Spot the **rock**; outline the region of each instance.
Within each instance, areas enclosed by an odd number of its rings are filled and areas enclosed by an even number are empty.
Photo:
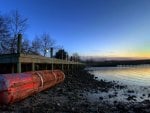
[[[114,97],[112,95],[108,95],[109,99],[110,98]]]
[[[99,97],[99,100],[103,100],[103,97]]]
[[[95,77],[96,80],[98,77]]]
[[[127,99],[129,101],[134,100],[132,101],[136,101],[136,98],[135,100],[136,96],[134,95],[130,96],[130,94]]]
[[[134,93],[134,90],[129,90],[126,92],[130,93]]]
[[[58,106],[62,106],[61,105],[59,102],[55,104]]]
[[[116,91],[113,93],[116,95],[119,93]]]
[[[95,89],[94,93],[98,93],[97,89],[96,91]]]
[[[79,96],[83,97],[83,94],[79,94]]]
[[[122,85],[118,85],[118,83],[115,87],[115,88],[120,89],[122,89],[126,87]]]
[[[139,97],[142,99],[143,99],[143,97]]]
[[[118,103],[116,102],[118,101],[114,101],[114,104]]]
[[[73,111],[75,111],[75,108],[73,107],[70,109]]]

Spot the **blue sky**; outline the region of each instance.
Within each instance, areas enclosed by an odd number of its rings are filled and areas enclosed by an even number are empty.
[[[49,33],[53,39],[55,39],[57,44],[62,46],[70,53],[76,52],[84,56],[91,56],[114,57],[150,57],[150,0],[0,0],[0,11],[3,15],[3,13],[8,13],[13,10],[18,10],[24,17],[28,18],[28,22],[29,26],[26,32],[26,37],[31,40],[37,35],[44,33]]]

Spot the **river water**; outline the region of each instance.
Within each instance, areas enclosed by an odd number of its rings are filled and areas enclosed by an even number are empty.
[[[100,80],[102,79],[108,81],[118,81],[118,83],[123,84],[127,86],[127,88],[119,89],[113,90],[115,89],[110,89],[109,92],[108,92],[88,93],[87,95],[90,101],[98,101],[99,99],[99,97],[103,97],[103,99],[110,102],[117,101],[121,101],[129,102],[127,99],[129,95],[132,96],[134,95],[137,102],[140,102],[144,100],[150,100],[150,96],[149,98],[150,92],[150,65],[138,65],[136,66],[127,66],[109,67],[95,67],[87,68],[91,74],[94,74],[96,78]],[[117,92],[117,96],[112,98],[109,98],[109,95],[112,95]],[[129,93],[129,89],[130,91],[134,91],[133,93]]]
[[[88,68],[88,69],[90,73],[95,75],[99,79],[103,79],[109,81],[120,81],[118,82],[123,83],[129,85],[147,86],[150,86],[150,65],[139,65],[135,66],[126,66],[110,67],[94,67]]]

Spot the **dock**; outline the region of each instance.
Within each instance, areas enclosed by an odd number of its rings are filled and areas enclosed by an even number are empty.
[[[69,70],[75,68],[77,68],[84,65],[83,63],[72,61],[64,60],[53,58],[46,57],[39,55],[34,55],[19,53],[21,54],[18,53],[14,54],[6,54],[0,55],[0,74],[11,73],[19,73],[28,71],[45,70],[51,70],[56,69],[65,70]]]

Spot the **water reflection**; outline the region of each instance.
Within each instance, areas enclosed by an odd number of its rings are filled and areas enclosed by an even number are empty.
[[[150,86],[150,65],[140,65],[136,66],[126,66],[110,67],[94,67],[90,68],[91,71],[89,72],[93,74],[100,79],[113,80],[119,81],[125,84],[135,85],[144,86]]]

